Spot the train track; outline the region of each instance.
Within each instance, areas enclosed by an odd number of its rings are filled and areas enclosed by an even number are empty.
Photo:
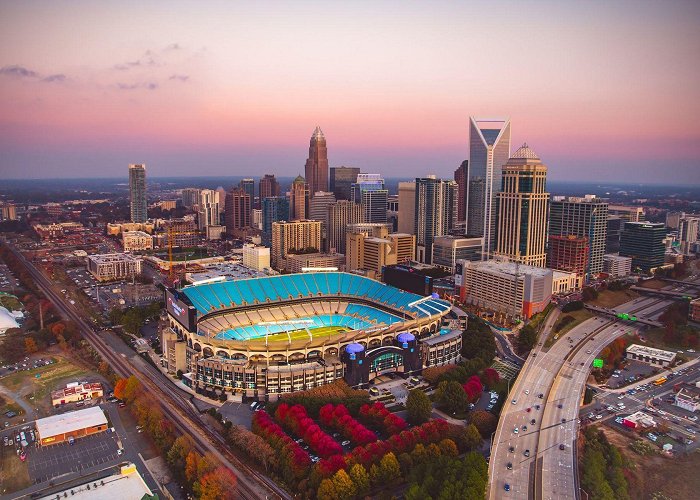
[[[267,478],[241,461],[230,451],[224,438],[206,427],[199,414],[179,393],[159,370],[147,364],[144,371],[139,370],[127,359],[115,353],[71,305],[67,304],[54,288],[50,281],[14,247],[8,244],[8,248],[17,256],[46,296],[66,319],[73,321],[79,328],[83,336],[113,369],[121,377],[136,376],[146,391],[151,394],[153,402],[159,406],[164,414],[183,435],[188,435],[193,440],[196,450],[202,454],[211,452],[225,465],[234,472],[237,478],[237,493],[239,498],[248,499],[288,499],[292,497]],[[156,383],[157,379],[163,379],[162,384]]]

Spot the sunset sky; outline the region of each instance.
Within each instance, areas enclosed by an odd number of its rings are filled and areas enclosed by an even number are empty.
[[[511,117],[514,150],[526,140],[548,166],[551,180],[593,180],[700,184],[700,1],[600,1],[326,2],[30,1],[0,2],[0,177],[126,177],[128,163],[146,162],[150,176],[295,174],[303,172],[310,135],[318,124],[326,135],[331,166],[348,165],[392,177],[435,173],[447,178],[468,154],[468,117]]]

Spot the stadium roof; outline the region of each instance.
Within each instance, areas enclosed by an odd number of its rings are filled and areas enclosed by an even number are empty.
[[[41,439],[100,425],[107,425],[107,420],[102,409],[98,406],[88,408],[36,420],[36,428]]]

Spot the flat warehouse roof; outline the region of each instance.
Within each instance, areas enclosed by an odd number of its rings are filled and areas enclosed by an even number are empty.
[[[647,356],[656,358],[661,359],[666,361],[670,361],[674,359],[676,355],[676,353],[669,351],[643,346],[636,344],[634,344],[627,347],[627,353],[631,353],[640,356]]]
[[[107,425],[107,420],[101,408],[97,406],[44,418],[36,421],[36,427],[41,439],[100,425]]]

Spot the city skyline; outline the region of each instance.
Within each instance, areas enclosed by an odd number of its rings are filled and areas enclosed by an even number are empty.
[[[441,2],[433,6],[410,5],[397,11],[389,4],[319,8],[313,3],[277,6],[274,17],[263,7],[212,4],[207,10],[185,5],[170,11],[158,2],[142,8],[124,4],[5,4],[3,40],[10,49],[0,56],[0,86],[4,108],[1,171],[4,178],[118,177],[125,163],[147,162],[154,177],[187,175],[193,168],[206,175],[251,174],[266,168],[284,177],[302,173],[308,130],[319,124],[332,144],[330,166],[350,165],[391,177],[403,174],[414,178],[428,170],[446,178],[468,155],[468,116],[507,116],[511,119],[513,143],[534,142],[551,167],[553,181],[603,177],[609,181],[668,182],[663,166],[671,163],[677,183],[695,183],[700,153],[694,94],[700,75],[695,65],[689,64],[698,45],[694,29],[699,7],[691,2],[674,2],[674,7],[620,3],[602,6],[546,2],[531,4],[505,3],[492,7]],[[544,18],[552,21],[550,30],[538,30],[538,37],[522,37],[519,26],[539,26]],[[72,20],[82,16],[91,22],[76,25]],[[316,28],[313,37],[305,27],[311,21]]]

